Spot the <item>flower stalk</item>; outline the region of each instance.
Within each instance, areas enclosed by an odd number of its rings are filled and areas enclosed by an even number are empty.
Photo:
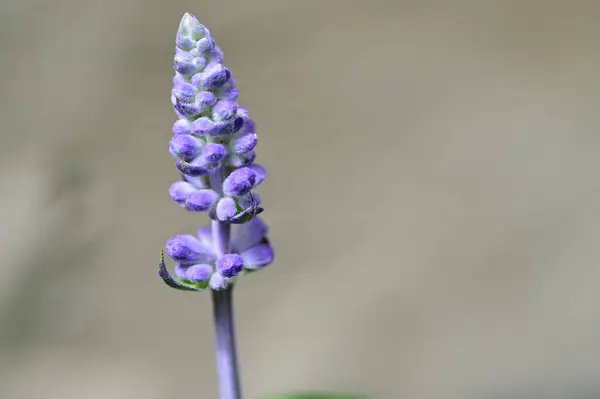
[[[242,395],[239,371],[238,366],[233,308],[233,285],[222,291],[212,290],[213,312],[216,343],[216,358],[220,397],[222,399],[242,399]]]

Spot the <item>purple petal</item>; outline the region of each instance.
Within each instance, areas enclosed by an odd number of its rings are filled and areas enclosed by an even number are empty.
[[[244,133],[255,133],[256,129],[255,123],[253,120],[245,118],[244,121],[244,123],[240,131]]]
[[[260,218],[256,217],[249,222],[241,225],[233,230],[232,235],[232,246],[235,252],[241,253],[259,244],[268,232],[268,227]]]
[[[256,180],[254,186],[255,187],[259,186],[265,179],[267,173],[265,168],[257,164],[254,164],[249,166],[255,173],[256,177]]]
[[[208,248],[212,248],[213,244],[212,239],[212,230],[211,226],[204,226],[198,230],[197,234],[200,240],[204,246]]]
[[[259,244],[245,251],[240,254],[243,259],[245,268],[253,270],[263,267],[273,262],[274,258],[274,252],[272,248],[269,244]]]

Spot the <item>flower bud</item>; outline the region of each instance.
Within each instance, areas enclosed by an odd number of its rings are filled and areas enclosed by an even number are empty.
[[[216,216],[217,220],[224,221],[226,222],[230,220],[236,215],[238,211],[236,203],[234,199],[230,197],[222,197],[218,202],[216,208]]]
[[[203,260],[210,256],[211,256],[210,251],[202,245],[200,241],[195,237],[191,235],[176,235],[169,239],[166,244],[166,251],[169,257],[181,263],[195,263]]]
[[[232,73],[220,63],[213,63],[206,66],[204,70],[193,77],[192,78],[192,84],[208,89],[215,89],[220,87],[224,85],[229,79]]]
[[[256,134],[252,133],[244,133],[239,135],[233,139],[230,143],[230,147],[233,153],[237,154],[241,154],[246,153],[254,149],[257,143],[257,138]]]
[[[189,134],[191,131],[191,122],[186,119],[178,119],[173,125],[172,131],[174,135],[185,134]]]
[[[179,204],[184,205],[186,200],[192,193],[196,191],[196,188],[191,184],[187,182],[183,181],[178,181],[171,184],[169,190],[169,194],[172,199]]]
[[[227,100],[222,100],[217,102],[213,109],[212,115],[214,120],[219,121],[229,120],[236,116],[236,112],[238,107],[237,103],[235,101]]]
[[[198,265],[193,265],[188,268],[186,272],[185,278],[191,282],[195,283],[199,283],[208,281],[213,272],[213,267],[208,264],[196,264]]]
[[[207,174],[211,171],[210,166],[202,157],[196,157],[190,164],[183,159],[177,159],[176,164],[177,169],[182,173],[193,177],[202,176]]]
[[[202,141],[195,137],[188,135],[174,135],[170,143],[170,148],[172,153],[182,158],[187,160],[195,158],[201,154],[203,149],[203,145]]]
[[[186,198],[185,205],[187,209],[191,211],[202,212],[209,210],[213,206],[214,202],[218,199],[219,195],[215,191],[208,189],[201,189],[193,192]]]
[[[248,167],[244,167],[233,171],[223,182],[223,192],[228,196],[240,196],[247,193],[251,190],[255,183],[256,179],[256,175],[254,171]]]
[[[202,156],[207,162],[212,163],[217,163],[224,159],[227,155],[227,149],[223,145],[215,143],[207,143],[204,147],[202,152]]]
[[[244,260],[240,255],[236,254],[226,254],[217,260],[216,265],[218,272],[225,277],[231,278],[237,276],[244,267]]]
[[[196,94],[197,89],[192,85],[188,83],[184,82],[175,83],[173,88],[172,93],[177,99],[183,102],[190,103],[194,101]]]

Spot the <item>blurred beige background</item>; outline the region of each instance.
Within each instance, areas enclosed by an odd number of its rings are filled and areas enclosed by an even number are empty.
[[[174,114],[169,103],[174,35],[181,15],[189,10],[211,29],[239,83],[243,102],[259,126],[259,161],[269,169],[270,177],[260,191],[278,258],[274,266],[243,281],[236,290],[240,357],[247,399],[282,390],[316,389],[367,392],[384,399],[523,398],[600,398],[600,208],[600,156],[599,3],[594,1],[391,1],[312,0],[308,1],[2,0],[0,8],[0,398],[88,399],[217,398],[209,295],[180,293],[166,288],[155,274],[160,249],[171,234],[192,232],[206,219],[181,211],[167,196],[168,185],[178,177],[167,149]]]

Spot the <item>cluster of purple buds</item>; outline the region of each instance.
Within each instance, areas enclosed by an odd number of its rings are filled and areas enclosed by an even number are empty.
[[[191,236],[174,236],[167,244],[167,254],[176,261],[175,277],[171,276],[162,262],[159,273],[168,284],[177,288],[198,290],[210,286],[214,289],[224,289],[243,269],[254,270],[272,262],[273,251],[266,241],[266,228],[262,222],[255,218],[262,210],[260,197],[252,191],[266,178],[266,172],[264,168],[254,163],[257,140],[254,122],[249,118],[248,111],[237,104],[238,92],[232,73],[223,65],[223,53],[211,37],[209,30],[190,14],[184,14],[177,33],[174,65],[175,73],[171,98],[172,105],[179,118],[173,125],[173,135],[169,148],[182,179],[172,184],[169,190],[170,197],[182,207],[193,212],[206,212],[213,221],[237,226],[232,233],[231,253],[222,254],[212,249],[215,245],[210,238],[210,228],[201,229],[198,238]]]

